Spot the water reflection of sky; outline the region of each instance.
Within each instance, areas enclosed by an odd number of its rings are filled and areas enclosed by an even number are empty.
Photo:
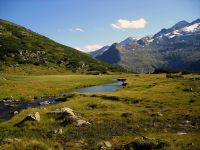
[[[119,81],[117,81],[117,82],[109,84],[102,85],[89,87],[85,88],[80,88],[82,89],[77,90],[77,92],[84,93],[90,93],[105,92],[111,92],[116,90],[121,87],[123,82]]]

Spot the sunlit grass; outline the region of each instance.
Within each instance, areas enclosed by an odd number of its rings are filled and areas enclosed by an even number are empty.
[[[51,75],[31,76],[13,75],[9,75],[5,77],[7,78],[0,78],[0,98],[14,98],[22,100],[30,100],[34,98],[34,97],[47,96],[57,95],[62,93],[66,93],[67,92],[72,91],[77,88],[82,87],[101,84],[112,82],[112,78],[116,77],[114,76],[104,76],[84,75]]]
[[[165,74],[161,74],[157,75],[122,75],[127,78],[127,87],[120,89],[114,92],[93,94],[77,94],[72,98],[65,102],[43,108],[33,108],[21,111],[21,112],[9,121],[0,124],[0,139],[11,138],[17,137],[23,139],[26,143],[22,145],[33,147],[34,143],[44,148],[48,148],[57,149],[54,147],[62,148],[64,142],[64,147],[72,149],[78,149],[76,142],[83,141],[88,144],[88,149],[96,145],[99,141],[106,140],[110,141],[115,146],[128,143],[139,137],[144,136],[151,138],[157,138],[167,140],[170,144],[169,149],[196,149],[200,147],[199,143],[200,135],[199,127],[200,105],[200,80],[191,81],[190,78],[199,77],[199,75],[185,75],[184,78],[175,78],[171,79],[167,78]],[[92,76],[76,75],[58,76],[37,76],[23,77],[19,76],[9,77],[12,82],[26,82],[31,85],[35,81],[56,86],[61,89],[66,86],[64,82],[68,83],[68,90],[80,85],[99,84],[108,82],[115,76]],[[63,107],[68,107],[73,109],[76,115],[90,122],[90,126],[78,128],[71,125],[63,126],[55,118],[48,114],[48,112]],[[29,123],[22,127],[14,127],[14,125],[24,118],[28,114],[37,111],[41,114],[41,121],[38,123]],[[186,119],[194,123],[193,127],[188,127],[184,129],[180,126]],[[63,135],[58,135],[52,134],[52,131],[59,128],[63,128]],[[14,144],[8,144],[6,145],[0,142],[4,148],[8,146],[13,147]],[[190,92],[188,92],[183,89],[190,87],[194,90]],[[153,116],[153,114],[160,112],[163,116]],[[188,134],[182,135],[177,135],[178,132],[185,132]],[[44,90],[41,85],[41,90]]]

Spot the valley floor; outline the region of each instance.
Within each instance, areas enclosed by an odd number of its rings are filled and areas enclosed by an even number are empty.
[[[170,76],[166,77],[166,74],[124,74],[122,75],[104,75],[100,76],[86,75],[78,75],[24,76],[20,75],[6,76],[0,79],[0,99],[8,97],[13,97],[22,100],[32,100],[34,97],[55,95],[61,93],[66,93],[80,87],[92,85],[109,83],[114,78],[126,78],[126,86],[114,92],[93,94],[89,93],[76,93],[71,97],[67,98],[61,103],[38,108],[32,108],[23,110],[9,121],[0,123],[0,149],[93,149],[135,149],[143,148],[164,149],[200,149],[200,75],[194,75],[192,74],[180,76]],[[53,114],[54,110],[59,110],[64,107],[71,108],[76,116],[90,123],[88,123],[82,126],[76,125],[63,113],[59,114]],[[40,115],[40,121],[26,121],[19,124],[27,115],[38,111]]]

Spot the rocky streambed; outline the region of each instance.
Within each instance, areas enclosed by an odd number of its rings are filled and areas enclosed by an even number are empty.
[[[66,101],[69,98],[71,98],[76,95],[75,94],[73,91],[73,93],[64,94],[57,96],[53,96],[36,98],[30,102],[22,101],[10,98],[0,99],[0,122],[9,120],[10,119],[15,115],[17,115],[21,110],[29,108],[42,107],[44,107],[48,105],[52,105],[56,104],[60,102]],[[106,92],[111,92],[116,90],[124,86],[125,80],[118,79],[117,82],[115,79],[115,82],[110,84],[106,84],[97,86],[94,86],[83,88],[78,89],[74,92],[86,93]]]
[[[58,97],[54,96],[50,97],[42,97],[34,100],[30,102],[16,100],[14,99],[4,99],[0,100],[0,121],[4,121],[8,120],[13,117],[13,116],[17,114],[23,109],[38,107],[41,107],[52,104],[55,104],[59,102]]]

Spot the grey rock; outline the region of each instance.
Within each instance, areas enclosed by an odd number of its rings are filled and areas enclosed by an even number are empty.
[[[41,105],[49,105],[50,104],[49,101],[44,101],[39,103]]]
[[[112,144],[108,141],[102,141],[98,143],[98,146],[99,150],[104,150],[111,149],[112,148]]]
[[[178,132],[177,135],[186,135],[188,133],[184,132]]]
[[[86,121],[81,119],[77,119],[75,122],[75,125],[79,127],[86,125],[90,125],[90,123]]]
[[[62,113],[67,114],[71,116],[75,116],[75,114],[74,114],[72,109],[67,107],[64,107],[60,109],[57,109],[54,111],[49,112],[49,113],[56,114]]]
[[[19,113],[18,111],[14,111],[13,114],[15,115]]]
[[[14,125],[20,127],[22,124],[23,126],[23,122],[24,123],[27,121],[34,121],[39,122],[40,120],[40,116],[39,112],[34,112],[36,113],[30,114],[23,119],[23,120],[16,124]]]
[[[190,87],[183,90],[187,92],[192,92],[193,91],[192,87]]]
[[[182,123],[189,124],[193,123],[192,122],[188,120],[186,120]]]
[[[10,138],[7,138],[3,140],[3,143],[11,144],[15,142],[21,142],[23,140],[19,138],[12,138],[14,139]]]
[[[25,118],[31,118],[28,120],[31,120],[39,122],[40,120],[40,116],[39,112],[34,112],[36,113],[30,114]]]
[[[10,138],[7,138],[2,141],[5,143],[6,143],[10,144],[14,142],[14,140]]]
[[[65,118],[63,122],[63,125],[70,124],[72,124],[78,127],[85,126],[83,125],[87,125],[91,124],[87,121],[86,121],[75,115],[72,109],[67,107],[62,107],[64,108],[58,109],[54,111],[49,112],[49,114],[60,114],[64,117],[62,118]]]
[[[162,117],[164,115],[162,113],[158,112],[154,113],[152,113],[151,116],[153,117],[158,116]]]
[[[54,134],[62,134],[63,132],[63,130],[61,128],[59,129],[54,130]]]

